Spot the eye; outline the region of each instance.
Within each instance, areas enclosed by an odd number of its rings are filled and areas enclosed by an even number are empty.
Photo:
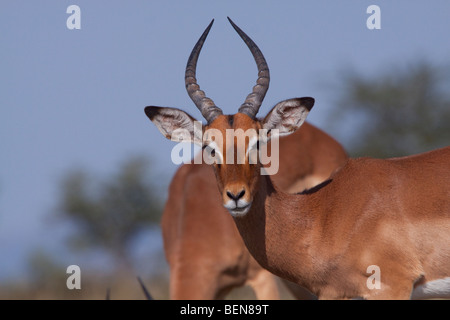
[[[260,141],[258,140],[252,145],[251,145],[248,151],[248,156],[249,164],[251,165],[255,165],[257,162],[259,152],[260,148]]]
[[[209,154],[209,156],[212,158],[216,158],[217,160],[216,155],[216,147],[211,145],[204,145],[202,148],[202,150],[205,150],[206,149]],[[221,155],[219,154],[218,154],[219,156]]]
[[[216,153],[214,148],[208,145],[204,145],[202,148],[202,150],[208,149],[209,152],[212,157],[214,157]]]

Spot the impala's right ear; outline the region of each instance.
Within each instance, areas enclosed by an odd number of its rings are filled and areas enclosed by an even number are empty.
[[[202,145],[203,128],[202,123],[183,111],[175,108],[149,106],[145,108],[145,113],[165,137],[173,141],[179,142],[181,141],[190,142]]]

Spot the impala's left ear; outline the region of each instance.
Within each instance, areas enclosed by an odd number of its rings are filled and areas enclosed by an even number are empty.
[[[287,135],[293,133],[302,125],[313,106],[315,101],[313,98],[307,97],[295,98],[282,101],[275,105],[271,111],[267,115],[262,122],[263,129],[271,130],[270,136],[273,136],[272,130],[277,129],[279,136]]]

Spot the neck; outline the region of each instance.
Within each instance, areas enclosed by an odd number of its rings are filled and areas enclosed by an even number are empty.
[[[258,190],[254,197],[251,209],[244,217],[235,218],[235,222],[250,252],[263,267],[284,278],[309,287],[306,282],[313,270],[310,255],[307,251],[311,244],[311,231],[316,219],[309,214],[308,205],[305,196],[287,194],[280,191],[273,185],[269,176],[261,176]],[[288,209],[293,207],[302,209],[295,212]]]

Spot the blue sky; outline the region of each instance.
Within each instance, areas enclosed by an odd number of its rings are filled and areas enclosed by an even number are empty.
[[[248,49],[225,19],[229,15],[259,46],[267,59],[271,72],[271,85],[259,114],[265,114],[277,101],[298,96],[314,96],[317,102],[308,120],[325,129],[325,117],[332,109],[338,93],[332,85],[339,84],[339,71],[349,68],[363,75],[373,75],[383,70],[423,59],[439,65],[449,65],[450,2],[445,0],[349,1],[76,1],[17,1],[5,0],[0,3],[0,279],[15,276],[22,269],[28,252],[39,247],[53,252],[60,249],[65,230],[49,221],[48,215],[54,208],[58,194],[57,183],[68,169],[81,166],[100,175],[114,171],[118,164],[130,155],[145,154],[154,160],[155,170],[160,175],[161,188],[165,189],[177,166],[170,162],[170,152],[173,144],[163,138],[145,116],[143,110],[148,105],[180,107],[200,119],[200,114],[187,95],[184,86],[184,68],[191,49],[211,19],[216,18],[199,60],[197,78],[203,90],[227,113],[234,113],[250,91],[256,80],[256,68]],[[69,30],[66,26],[67,6],[77,4],[81,10],[81,30]],[[368,30],[366,9],[371,3],[381,7],[381,30]],[[339,138],[345,136],[343,130],[329,132]],[[358,134],[346,126],[347,133]]]

